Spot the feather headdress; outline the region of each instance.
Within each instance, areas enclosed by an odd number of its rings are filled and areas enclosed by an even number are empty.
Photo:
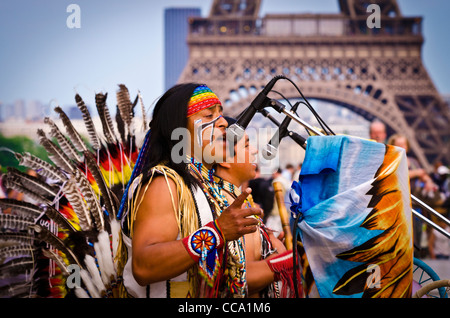
[[[75,100],[80,111],[88,134],[85,140],[60,106],[55,108],[64,129],[49,117],[43,119],[49,130],[48,137],[42,128],[37,131],[39,142],[46,150],[50,159],[50,163],[28,153],[14,153],[20,165],[36,172],[35,177],[10,167],[2,179],[4,186],[23,193],[26,199],[22,201],[9,198],[0,199],[0,297],[64,297],[70,295],[78,297],[117,297],[121,279],[115,259],[120,245],[120,227],[117,218],[121,198],[131,176],[139,151],[134,134],[134,108],[139,99],[144,110],[140,93],[132,103],[126,85],[120,84],[117,93],[117,105],[116,124],[112,119],[106,103],[108,94],[99,93],[95,95],[95,104],[102,127],[98,130],[81,95],[75,94]],[[72,286],[66,283],[74,265],[79,268],[80,285]]]

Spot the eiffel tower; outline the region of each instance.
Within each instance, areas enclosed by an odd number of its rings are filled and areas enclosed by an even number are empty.
[[[367,1],[363,0],[339,0],[340,14],[268,14],[263,17],[259,16],[261,0],[214,0],[208,17],[190,18],[188,41],[190,55],[189,60],[180,77],[178,82],[206,82],[224,102],[227,113],[235,117],[244,110],[270,79],[279,74],[287,76],[297,84],[307,99],[324,100],[350,109],[370,121],[377,118],[386,124],[388,131],[402,133],[408,138],[412,152],[426,170],[431,171],[433,163],[437,161],[450,164],[450,110],[440,95],[422,62],[421,51],[424,39],[421,33],[422,17],[406,17],[402,15],[396,0]],[[287,81],[278,81],[274,88],[288,98],[299,98],[298,91]],[[380,12],[380,26],[371,28],[368,21],[372,12],[367,7],[373,3],[377,4]]]

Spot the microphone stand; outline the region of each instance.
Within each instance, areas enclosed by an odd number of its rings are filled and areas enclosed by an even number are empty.
[[[280,113],[282,113],[289,117],[307,129],[313,132],[317,135],[321,136],[325,136],[323,133],[319,131],[314,127],[308,124],[308,123],[304,121],[293,112],[289,110],[287,110],[285,106],[281,103],[277,101],[272,99],[269,104],[268,106],[270,106]]]

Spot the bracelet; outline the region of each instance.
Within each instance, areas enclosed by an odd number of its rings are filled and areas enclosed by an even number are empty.
[[[293,255],[292,251],[287,251],[270,259],[266,260],[267,263],[272,272],[274,272],[276,280],[278,277],[281,271],[291,271],[293,268]]]
[[[224,238],[216,221],[212,221],[210,222],[182,240],[184,246],[188,252],[191,257],[195,262],[199,262],[201,258],[205,258],[206,255],[213,251],[221,249],[224,246],[225,242]]]
[[[281,285],[280,292],[281,298],[292,298],[302,294],[302,288],[301,281],[294,282],[294,269],[296,272],[296,277],[300,277],[299,268],[294,268],[293,263],[293,252],[289,250],[273,258],[266,261],[270,269],[274,274],[274,282],[281,281]]]

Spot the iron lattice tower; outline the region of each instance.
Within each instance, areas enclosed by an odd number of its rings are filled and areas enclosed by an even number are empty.
[[[300,87],[305,97],[328,101],[347,107],[369,120],[377,118],[384,122],[390,131],[404,134],[408,138],[411,150],[423,166],[430,171],[432,163],[438,160],[450,165],[450,109],[436,89],[422,62],[421,51],[424,39],[421,33],[421,17],[403,17],[396,0],[367,1],[361,0],[339,0],[340,14],[268,14],[263,17],[258,16],[261,0],[214,0],[209,16],[205,18],[192,18],[189,22],[190,31],[187,39],[190,52],[189,60],[180,77],[179,82],[203,82],[208,84],[224,102],[227,114],[236,116],[246,107],[274,75],[282,74],[293,80]],[[368,28],[367,19],[371,12],[367,12],[367,6],[372,3],[379,4],[381,16],[381,28]],[[278,81],[276,89],[289,98],[298,97],[298,93],[288,81]]]

